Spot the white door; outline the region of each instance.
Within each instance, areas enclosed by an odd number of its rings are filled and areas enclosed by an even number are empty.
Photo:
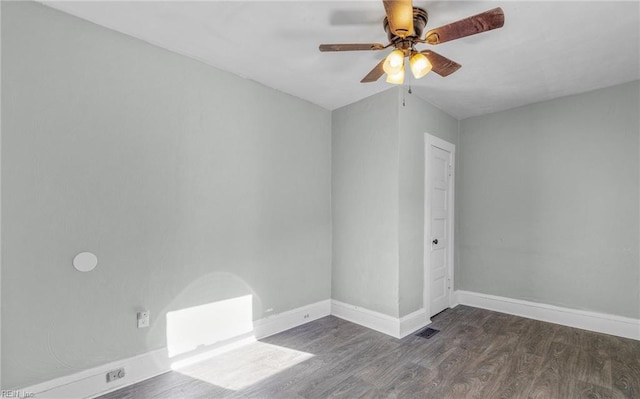
[[[425,204],[425,300],[428,304],[429,316],[434,315],[449,307],[450,303],[450,294],[452,289],[453,239],[453,182],[455,145],[449,143],[432,136],[426,134],[425,163]]]

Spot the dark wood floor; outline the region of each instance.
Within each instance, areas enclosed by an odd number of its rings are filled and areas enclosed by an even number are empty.
[[[105,395],[100,399],[159,398],[283,398],[476,398],[480,399],[509,398],[563,399],[580,398],[627,398],[640,399],[640,342],[459,305],[436,316],[431,326],[441,331],[429,340],[412,335],[399,340],[331,316],[307,324],[224,354],[200,364],[177,372],[171,372]]]

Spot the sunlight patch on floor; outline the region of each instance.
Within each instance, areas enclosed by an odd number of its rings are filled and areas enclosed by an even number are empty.
[[[199,363],[175,370],[176,372],[223,388],[237,391],[248,387],[313,357],[312,354],[265,343],[258,341],[218,355]]]

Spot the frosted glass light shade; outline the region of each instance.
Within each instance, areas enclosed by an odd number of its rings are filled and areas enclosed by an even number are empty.
[[[404,70],[404,53],[400,50],[396,49],[389,54],[386,58],[383,64],[383,70],[389,75],[393,75],[398,73],[402,70]]]
[[[401,69],[398,73],[392,74],[387,74],[386,82],[388,83],[397,84],[401,84],[404,82],[404,78],[405,74],[404,69]]]
[[[432,67],[431,63],[428,60],[424,54],[420,53],[416,53],[410,57],[410,66],[413,76],[418,79],[424,76],[431,71]]]

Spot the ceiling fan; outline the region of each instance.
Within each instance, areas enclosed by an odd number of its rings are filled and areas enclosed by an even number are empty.
[[[362,43],[322,44],[318,47],[321,52],[342,51],[372,51],[383,50],[390,47],[396,48],[387,57],[379,62],[361,81],[363,83],[376,82],[383,74],[387,74],[387,82],[401,85],[404,81],[405,70],[404,59],[409,58],[410,69],[417,80],[432,70],[440,76],[445,77],[457,71],[461,65],[431,50],[419,51],[415,49],[416,44],[424,44],[434,45],[499,28],[504,25],[504,11],[499,7],[428,31],[422,40],[422,33],[428,21],[428,14],[424,9],[413,7],[412,0],[383,0],[386,16],[383,21],[383,27],[387,35],[389,43],[385,45],[378,43]]]

